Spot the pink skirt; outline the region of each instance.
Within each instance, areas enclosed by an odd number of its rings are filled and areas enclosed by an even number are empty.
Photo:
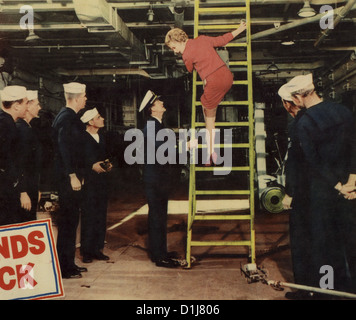
[[[204,107],[208,109],[215,109],[220,103],[223,99],[227,92],[231,89],[233,82],[233,75],[226,65],[224,65],[217,70],[211,74],[206,78],[206,84],[203,95],[201,97],[201,102]]]

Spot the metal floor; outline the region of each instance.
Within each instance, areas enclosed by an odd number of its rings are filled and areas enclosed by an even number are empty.
[[[241,247],[200,247],[192,249],[192,254],[198,261],[189,269],[180,268],[170,269],[155,266],[148,257],[146,248],[147,236],[147,210],[145,198],[141,190],[125,188],[109,201],[107,241],[104,253],[110,257],[109,261],[94,261],[89,264],[82,263],[78,247],[77,252],[76,265],[88,267],[88,272],[83,274],[82,279],[63,279],[65,297],[61,300],[251,300],[285,300],[284,294],[291,289],[286,288],[282,291],[277,291],[267,285],[260,282],[249,284],[241,273],[240,266],[248,263],[245,249]],[[288,213],[277,214],[256,213],[256,242],[257,266],[263,266],[268,272],[268,280],[293,282],[291,267],[288,232]],[[185,259],[186,225],[186,214],[179,213],[185,206],[186,196],[178,193],[173,196],[174,202],[170,202],[168,225],[168,251],[175,251]],[[222,239],[228,239],[239,234],[243,236],[244,228],[240,226],[239,222],[225,223],[204,222],[204,225],[198,226],[196,232],[204,236],[212,234]],[[39,217],[47,215],[40,212]]]

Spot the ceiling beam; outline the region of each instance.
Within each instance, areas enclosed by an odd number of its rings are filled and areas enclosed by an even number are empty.
[[[305,18],[283,25],[278,28],[273,28],[256,33],[251,36],[252,41],[253,40],[266,37],[275,34],[304,25],[320,21],[320,19],[326,15],[327,15],[327,11],[326,13],[321,13],[309,18]],[[344,8],[345,7],[341,7],[333,11],[336,14],[341,13]],[[241,38],[238,42],[242,42],[246,41],[246,38]]]
[[[167,21],[158,23],[140,22],[127,22],[126,25],[131,29],[146,28],[153,29],[163,27],[169,27],[174,25],[174,20]],[[285,20],[279,17],[274,18],[272,17],[267,17],[265,18],[254,18],[251,22],[252,25],[274,25],[274,23],[281,23],[285,24],[294,22],[296,23],[302,20],[298,19],[293,19]],[[206,20],[200,23],[203,25],[207,25],[218,24],[218,25],[231,23],[231,20],[225,19],[216,19],[212,20]],[[190,27],[194,26],[194,20],[185,20],[183,28],[186,27]],[[342,21],[347,22],[356,23],[356,18],[346,18]]]
[[[29,3],[35,12],[53,12],[70,11],[74,11],[74,7],[73,3],[67,3],[69,4],[61,3],[32,3],[34,4]],[[0,11],[1,13],[12,14],[19,14],[20,8],[24,5],[24,1],[22,1],[22,4],[12,4],[2,5]]]
[[[153,8],[167,8],[175,6],[190,8],[194,7],[194,0],[161,0],[157,1],[137,0],[132,1],[124,0],[106,0],[112,7],[124,10],[147,9],[153,6]],[[41,12],[52,11],[65,11],[74,10],[74,6],[72,1],[62,1],[59,3],[53,3],[53,1],[43,1],[45,2],[27,0],[26,4],[31,5],[35,11]],[[4,1],[2,1],[1,11],[8,13],[18,13],[20,8],[24,5],[24,0],[8,1]],[[245,1],[227,0],[206,0],[205,5],[227,5],[231,4],[238,5],[245,5]],[[258,5],[269,5],[273,4],[282,5],[286,5],[286,0],[251,0],[251,6]],[[310,2],[313,5],[332,4],[345,2],[345,0],[315,0]],[[295,3],[303,4],[303,0],[288,0],[288,5]]]
[[[171,6],[175,4],[188,7],[194,7],[194,0],[158,0],[154,1],[140,0],[131,1],[127,0],[107,0],[111,5],[119,7],[120,6],[145,6],[165,4]],[[204,5],[213,5],[217,6],[222,5],[229,5],[233,4],[240,5],[245,5],[246,1],[232,0],[205,0]],[[251,0],[250,3],[252,5],[267,5],[276,4],[285,5],[287,0]],[[345,0],[310,0],[311,4],[314,5],[332,4],[345,2]],[[304,0],[288,0],[288,3],[292,3],[299,4],[303,5]]]
[[[65,76],[93,76],[114,75],[137,75],[142,76],[150,79],[150,75],[145,71],[139,68],[120,69],[114,68],[116,69],[108,68],[109,69],[87,69],[83,70],[81,69],[77,70],[73,70],[59,69],[57,71],[58,74]]]
[[[43,24],[34,24],[34,30],[37,31],[52,31],[71,30],[86,30],[86,27],[79,23],[45,23]],[[25,31],[21,28],[19,24],[0,24],[0,32],[23,32]]]
[[[34,30],[45,31],[67,30],[71,29],[76,30],[81,29],[85,29],[82,24],[78,23],[44,23],[40,24],[34,24]],[[164,27],[168,28],[174,26],[174,20],[168,21],[157,24],[151,24],[147,22],[129,22],[125,25],[130,29],[156,29]],[[285,21],[281,18],[257,18],[252,20],[252,25],[272,25],[275,23],[285,23],[290,29],[289,23],[294,23],[299,25],[300,19],[292,19]],[[0,24],[0,32],[8,32],[23,31],[18,24]],[[183,28],[186,27],[190,27],[194,26],[194,20],[185,20]],[[342,21],[347,22],[356,23],[356,18],[346,18]],[[262,36],[255,35],[253,39],[261,38],[266,31],[261,32]],[[213,20],[219,24],[224,24],[224,20]],[[207,20],[205,23],[209,25],[213,24],[212,20]],[[280,30],[274,28],[270,30],[275,30],[279,32]]]

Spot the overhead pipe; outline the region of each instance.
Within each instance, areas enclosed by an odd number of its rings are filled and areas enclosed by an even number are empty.
[[[180,1],[175,0],[169,8],[172,13],[174,16],[174,27],[177,28],[183,28],[184,22],[184,15],[186,6],[188,2],[186,1]]]
[[[174,6],[173,11],[175,22],[175,27],[178,28],[183,28],[184,22],[184,8],[179,8],[175,7]]]
[[[283,25],[281,25],[278,29],[274,28],[269,29],[261,32],[256,33],[251,36],[251,39],[254,40],[265,37],[285,31],[291,29],[307,24],[312,23],[318,21],[328,13],[320,13],[322,14],[318,14],[313,17],[305,18]],[[336,8],[335,13],[337,13],[341,12],[344,8],[345,7],[341,7],[337,9]],[[245,42],[247,38],[240,38],[238,42]]]
[[[338,25],[340,21],[344,19],[347,15],[353,8],[353,7],[356,3],[356,0],[349,0],[347,4],[343,7],[342,7],[340,11],[336,13],[336,17],[334,20],[333,24],[333,28],[334,28]],[[322,31],[320,36],[314,44],[314,48],[315,46],[317,48],[326,37],[330,34],[333,29],[331,29],[328,27],[327,29]]]
[[[116,8],[114,8],[104,0],[96,0],[90,1],[90,5],[88,5],[88,1],[84,0],[73,0],[75,12],[79,20],[88,30],[88,32],[96,33],[113,34],[105,40],[112,42],[111,46],[128,46],[132,48],[133,53],[142,58],[144,54],[144,46],[138,38],[133,34],[119,15]]]
[[[356,76],[356,70],[353,70],[353,71],[347,74],[341,78],[337,80],[333,83],[333,86],[339,85],[341,83],[355,76]]]
[[[113,68],[111,69],[87,69],[85,70],[81,69],[77,70],[67,69],[59,69],[58,68],[57,73],[64,76],[94,76],[117,75],[137,75],[142,76],[150,79],[150,75],[145,71],[141,69],[137,68],[122,69],[118,68]]]

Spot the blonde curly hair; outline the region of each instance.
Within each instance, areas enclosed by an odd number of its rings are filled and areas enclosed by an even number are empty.
[[[183,30],[178,28],[173,28],[175,29],[171,29],[166,35],[165,39],[165,43],[168,47],[169,46],[171,42],[185,42],[188,40],[188,36]]]

